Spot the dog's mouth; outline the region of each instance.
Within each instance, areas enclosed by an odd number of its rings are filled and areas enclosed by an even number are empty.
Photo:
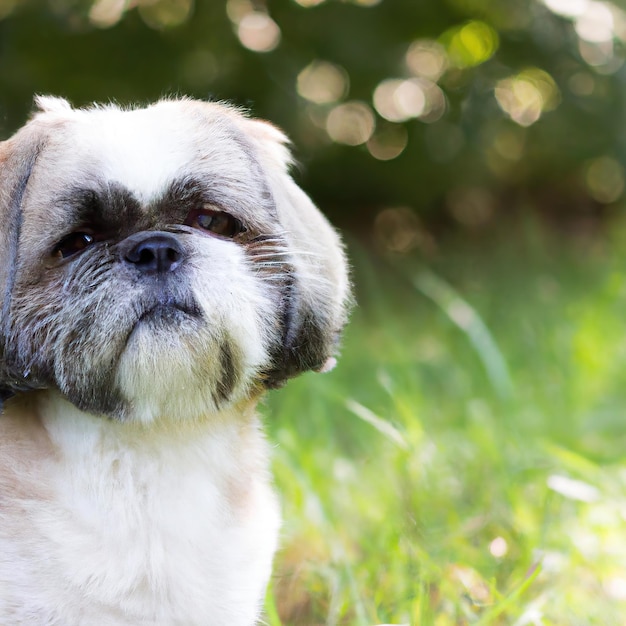
[[[201,318],[201,311],[197,305],[190,306],[188,303],[167,302],[162,303],[158,303],[144,310],[136,321],[135,326],[145,323],[166,324],[176,323],[186,318]]]
[[[158,331],[165,330],[173,333],[186,322],[200,320],[203,316],[199,305],[192,299],[179,299],[162,296],[149,303],[145,303],[137,312],[134,322],[129,330],[126,345],[138,330],[146,327],[150,330]]]

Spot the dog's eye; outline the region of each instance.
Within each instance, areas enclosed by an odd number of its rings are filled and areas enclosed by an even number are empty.
[[[57,244],[53,250],[52,255],[60,259],[64,259],[74,255],[82,251],[92,244],[95,240],[94,236],[85,232],[77,232],[69,234],[65,237]]]
[[[208,231],[221,236],[229,238],[233,238],[246,230],[240,220],[225,212],[213,209],[205,208],[195,210],[190,213],[185,221],[185,225]]]

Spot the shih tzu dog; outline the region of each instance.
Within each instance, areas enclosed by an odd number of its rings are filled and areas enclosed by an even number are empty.
[[[332,361],[350,297],[345,258],[337,234],[288,175],[290,157],[281,131],[225,105],[188,100],[164,100],[146,108],[125,110],[109,105],[74,110],[64,99],[38,98],[38,111],[20,131],[0,145],[0,396],[5,404],[0,420],[0,624],[8,626],[250,626],[258,619],[279,531],[279,512],[268,471],[268,452],[254,408],[263,392],[304,371],[325,369]]]

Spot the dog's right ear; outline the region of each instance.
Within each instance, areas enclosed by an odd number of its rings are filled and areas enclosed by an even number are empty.
[[[0,407],[3,400],[11,396],[13,391],[21,387],[20,382],[11,375],[5,358],[9,323],[9,316],[13,286],[15,279],[22,220],[22,206],[28,183],[42,144],[42,135],[37,124],[28,124],[11,138],[0,143]]]

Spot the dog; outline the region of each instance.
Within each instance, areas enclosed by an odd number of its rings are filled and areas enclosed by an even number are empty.
[[[289,175],[291,159],[288,141],[280,130],[227,104],[168,98],[141,109],[101,104],[78,110],[59,97],[37,97],[35,115],[14,135],[0,144],[0,395],[5,405],[0,420],[0,624],[40,626],[250,626],[258,621],[279,533],[280,511],[269,473],[269,452],[254,408],[264,393],[302,372],[331,367],[351,300],[349,274],[341,238]]]

